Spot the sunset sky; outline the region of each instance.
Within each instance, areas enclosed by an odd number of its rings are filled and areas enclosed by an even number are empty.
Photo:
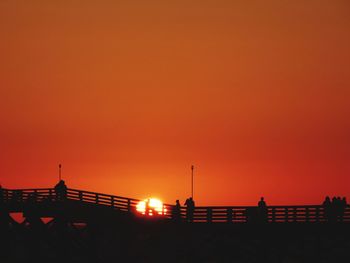
[[[350,196],[350,0],[277,0],[273,1],[233,0],[93,0],[28,1],[0,0],[0,183],[7,188],[51,187],[57,182],[58,164],[63,163],[62,173],[69,187],[138,198],[154,196],[172,204],[179,198],[182,204],[190,194],[191,164],[195,165],[195,199],[197,205],[254,205],[263,194],[268,204],[301,204],[320,203],[326,195]]]

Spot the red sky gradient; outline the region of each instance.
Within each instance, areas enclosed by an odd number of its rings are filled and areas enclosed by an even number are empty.
[[[139,198],[155,196],[173,204],[177,198],[183,202],[190,194],[190,165],[195,164],[195,200],[198,205],[254,205],[262,194],[269,204],[305,204],[321,202],[326,195],[350,196],[350,2],[346,0],[270,1],[189,0],[167,1],[119,0],[29,1],[1,0],[0,8],[0,184],[9,188],[51,187],[56,183],[58,162],[63,164],[63,176],[70,187]]]

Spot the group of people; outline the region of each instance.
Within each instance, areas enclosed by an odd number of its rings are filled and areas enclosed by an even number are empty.
[[[187,199],[186,200],[184,204],[186,207],[186,221],[189,222],[193,222],[193,216],[195,208],[195,203],[192,197],[191,197]],[[179,200],[176,200],[176,203],[174,207],[173,206],[172,216],[175,221],[180,221],[182,220],[181,213],[181,205]]]
[[[323,202],[324,211],[324,215],[327,220],[332,222],[336,221],[341,222],[343,219],[344,214],[347,204],[346,197],[334,197],[331,199],[328,195]]]
[[[186,218],[185,218],[187,222],[193,222],[193,216],[195,209],[195,203],[192,197],[191,197],[187,199],[186,200],[184,204],[186,207]],[[268,210],[267,205],[264,199],[264,197],[261,197],[260,201],[258,203],[258,216],[261,221],[267,221],[268,215]],[[180,221],[182,220],[181,213],[181,205],[179,200],[176,200],[176,203],[172,211],[172,218],[176,221]]]
[[[327,196],[323,203],[324,213],[324,217],[327,221],[334,222],[342,222],[343,220],[344,213],[346,209],[347,205],[346,197],[335,197],[331,198]],[[256,219],[260,222],[268,222],[268,207],[265,201],[264,197],[261,197],[256,210],[255,215]],[[186,222],[193,222],[193,216],[195,208],[195,203],[191,196],[184,204],[186,207]],[[182,221],[181,214],[181,206],[179,200],[176,200],[176,204],[173,208],[172,215],[174,220],[178,221]]]

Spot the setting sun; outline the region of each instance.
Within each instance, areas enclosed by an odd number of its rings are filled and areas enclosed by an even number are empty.
[[[145,215],[153,216],[156,215],[165,215],[167,211],[163,204],[159,199],[153,198],[149,198],[139,202],[136,207],[136,210],[142,214]]]

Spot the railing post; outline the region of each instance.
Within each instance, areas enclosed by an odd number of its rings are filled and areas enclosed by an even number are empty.
[[[130,212],[131,212],[131,201],[129,198],[127,201],[127,211]]]
[[[114,207],[115,199],[114,201],[114,196],[111,196],[111,207]]]
[[[233,215],[232,217],[233,213],[232,208],[227,208],[227,221],[228,223],[232,223]]]
[[[276,210],[274,206],[272,209],[272,221],[274,224],[276,217],[276,211],[274,210]]]
[[[296,222],[297,222],[297,209],[295,206],[293,209],[293,221]]]
[[[96,200],[96,204],[100,203],[99,202],[99,197],[97,193],[96,192],[95,198]]]
[[[10,201],[9,200],[9,196],[8,198],[9,195],[8,190],[5,190],[5,194],[4,197],[6,202]]]
[[[81,191],[79,191],[79,201],[82,202],[83,202],[83,192]]]
[[[309,222],[310,217],[308,216],[310,216],[309,213],[309,207],[307,207],[306,210],[306,222]]]
[[[18,192],[18,198],[20,202],[23,202],[23,192],[24,191],[20,190]]]
[[[207,208],[207,222],[210,223],[212,222],[212,208]]]
[[[318,209],[320,209],[318,205],[316,208],[316,216],[315,214],[316,218],[316,222],[319,222],[320,220],[320,210]]]
[[[49,189],[49,199],[51,202],[52,198],[52,189]]]
[[[288,223],[288,209],[286,206],[285,211],[285,222]]]

